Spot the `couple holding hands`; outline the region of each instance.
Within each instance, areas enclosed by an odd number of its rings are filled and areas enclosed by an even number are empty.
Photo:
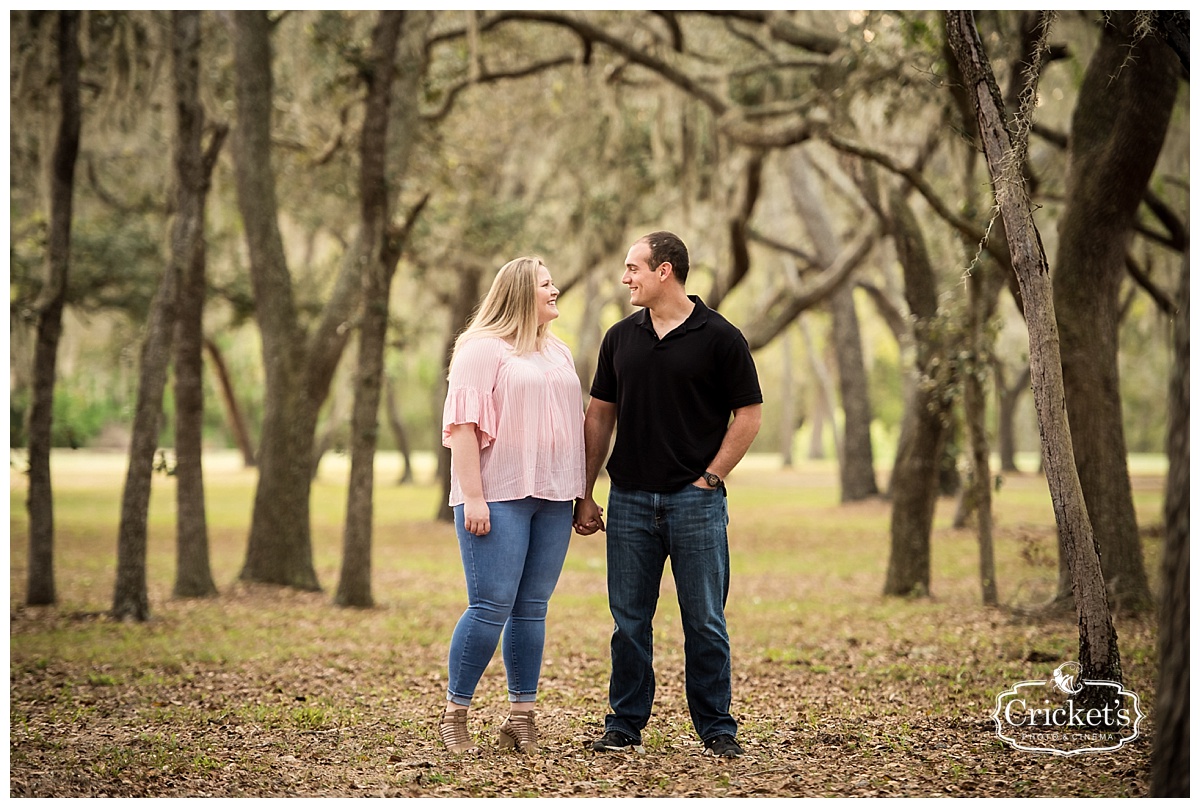
[[[742,755],[731,713],[731,656],[724,612],[729,585],[728,510],[723,479],[742,458],[760,428],[762,395],[750,350],[740,331],[684,288],[689,268],[687,248],[677,235],[662,231],[641,237],[629,249],[622,278],[638,311],[611,327],[602,341],[586,414],[570,349],[548,329],[559,314],[550,269],[537,257],[515,259],[500,269],[470,326],[456,341],[443,417],[443,441],[452,454],[450,497],[470,604],[457,623],[449,646],[447,703],[438,728],[445,748],[456,753],[478,750],[466,720],[475,689],[499,642],[507,676],[511,713],[499,731],[499,747],[535,753],[538,741],[534,712],[543,654],[547,608],[567,553],[572,528],[583,536],[605,531],[609,604],[613,619],[609,705],[604,734],[590,745],[598,753],[638,747],[653,704],[652,625],[666,558],[671,558],[684,631],[686,694],[692,722],[708,754],[733,758]],[[606,457],[610,486],[607,513],[595,502],[592,490]]]

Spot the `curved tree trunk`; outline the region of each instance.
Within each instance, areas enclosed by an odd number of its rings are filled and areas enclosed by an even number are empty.
[[[309,472],[317,413],[304,388],[305,341],[299,327],[278,223],[271,155],[272,90],[270,24],[264,11],[234,12],[237,113],[234,147],[238,200],[249,246],[251,279],[262,340],[263,363],[265,374],[264,415],[259,454],[259,480],[255,497],[247,556],[240,578],[313,590],[320,588],[312,565],[309,508],[310,477]]]
[[[54,389],[58,347],[62,332],[62,315],[66,298],[69,266],[75,166],[78,155],[81,125],[80,76],[81,56],[79,42],[80,14],[76,11],[59,11],[58,38],[60,120],[50,167],[49,218],[46,259],[46,282],[34,307],[37,313],[36,342],[32,373],[32,397],[29,427],[29,490],[27,504],[29,516],[29,552],[26,603],[30,605],[48,605],[56,602],[53,556],[54,518],[50,463]]]
[[[1075,465],[1071,433],[1068,425],[1057,328],[1048,264],[1032,214],[1032,207],[1022,180],[1006,171],[1017,151],[1023,151],[1028,132],[1015,145],[1005,125],[1004,110],[995,78],[969,11],[954,11],[947,14],[947,32],[976,111],[980,135],[1018,279],[1029,333],[1031,376],[1042,439],[1043,459],[1060,539],[1070,562],[1079,627],[1079,661],[1084,679],[1122,682],[1120,657],[1096,544]],[[1105,706],[1099,703],[1112,697],[1107,687],[1083,688],[1079,700],[1085,708]]]
[[[1132,11],[1111,12],[1085,75],[1073,117],[1066,187],[1067,204],[1059,223],[1059,245],[1054,274],[1054,301],[1060,335],[1067,410],[1080,480],[1098,543],[1104,576],[1117,608],[1137,612],[1152,607],[1130,486],[1118,375],[1119,292],[1126,273],[1125,259],[1132,228],[1170,122],[1178,83],[1179,70],[1177,57],[1153,35],[1139,38]],[[1070,578],[1061,562],[1059,598],[1070,598]]]
[[[852,502],[878,495],[870,433],[872,414],[862,348],[860,328],[851,284],[843,284],[828,298],[832,316],[833,344],[836,357],[844,422],[840,456],[841,502]],[[839,258],[840,246],[825,205],[810,176],[811,170],[805,157],[794,149],[787,161],[789,184],[794,205],[812,240],[817,259],[823,267],[831,267]]]
[[[718,274],[706,299],[707,305],[716,311],[724,300],[745,278],[749,270],[751,260],[748,245],[749,223],[762,190],[762,177],[765,155],[762,150],[753,150],[748,156],[743,166],[744,175],[739,183],[739,199],[731,200],[733,211],[726,222],[730,245],[730,263],[728,271]]]
[[[350,331],[346,326],[361,296],[361,263],[357,250],[347,249],[320,319],[310,336],[301,328],[281,236],[271,155],[271,125],[273,109],[270,22],[264,11],[238,11],[233,14],[237,124],[234,141],[235,175],[239,211],[245,228],[256,313],[260,327],[265,378],[264,415],[258,462],[259,472],[246,557],[240,576],[244,580],[283,585],[306,590],[321,589],[313,566],[310,511],[311,471],[315,429],[319,412]]]
[[[937,378],[939,365],[944,366],[942,339],[934,322],[939,310],[935,277],[919,226],[902,193],[892,193],[889,216],[890,227],[905,280],[905,294],[914,322],[916,357],[914,372],[920,377],[906,405],[906,421],[893,469],[890,491],[892,499],[891,536],[888,571],[884,589],[885,595],[922,596],[930,594],[930,541],[935,508],[939,492],[938,475],[945,440],[949,401],[943,393],[945,385]]]
[[[244,415],[240,406],[220,348],[211,338],[203,337],[203,345],[208,354],[213,367],[225,411],[227,423],[242,456],[245,469],[256,467],[255,454]]]
[[[205,204],[211,171],[228,128],[217,128],[206,154],[201,149],[204,115],[199,95],[201,28],[201,14],[197,11],[173,11],[172,15],[174,68],[179,128],[177,135],[180,154],[177,160],[181,196],[188,195],[187,215],[197,216],[195,242],[189,255],[181,256],[183,279],[180,287],[175,364],[175,428],[177,512],[177,563],[173,594],[177,597],[206,597],[217,593],[210,566],[203,477],[203,317],[206,283]]]
[[[1166,532],[1162,560],[1162,589],[1159,618],[1159,678],[1156,696],[1155,731],[1152,767],[1151,794],[1157,797],[1190,797],[1190,392],[1190,301],[1189,252],[1185,252],[1182,267],[1182,280],[1178,294],[1179,310],[1173,325],[1174,354],[1171,373],[1168,445],[1169,470],[1164,511]]]
[[[351,465],[343,548],[343,561],[335,602],[341,606],[368,607],[374,604],[370,581],[373,514],[374,465],[378,433],[378,417],[384,373],[384,351],[387,332],[391,283],[406,235],[390,226],[388,174],[403,176],[419,122],[417,103],[425,28],[410,26],[401,57],[400,86],[395,99],[397,112],[393,113],[392,85],[396,77],[397,52],[406,17],[405,11],[382,11],[372,37],[372,59],[360,151],[360,187],[362,211],[361,254],[365,256],[362,279],[364,307],[359,336],[358,362],[351,434]],[[402,145],[400,165],[388,165],[388,132],[393,115],[401,125],[398,135]]]

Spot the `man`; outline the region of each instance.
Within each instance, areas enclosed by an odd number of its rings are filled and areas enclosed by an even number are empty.
[[[603,338],[585,421],[586,467],[585,495],[576,505],[575,529],[584,536],[606,529],[609,603],[615,626],[611,641],[610,709],[603,736],[591,745],[594,751],[616,751],[638,746],[651,713],[655,689],[652,654],[653,622],[666,558],[671,558],[684,631],[686,694],[693,724],[709,755],[738,758],[743,752],[736,740],[737,725],[731,714],[731,655],[724,613],[729,584],[728,515],[724,478],[743,457],[760,427],[762,398],[756,371],[746,340],[732,324],[684,289],[689,267],[686,245],[671,232],[656,232],[639,239],[629,250],[622,282],[629,287],[631,303],[643,309],[613,326]],[[606,521],[593,496],[594,485],[616,427],[616,439],[607,467],[611,484]]]

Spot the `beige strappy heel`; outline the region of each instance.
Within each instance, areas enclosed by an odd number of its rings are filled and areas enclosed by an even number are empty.
[[[440,719],[439,732],[441,739],[447,750],[452,753],[459,754],[478,751],[479,747],[472,738],[467,725],[467,708],[463,708],[445,711]]]
[[[532,711],[511,712],[506,722],[499,730],[499,746],[503,749],[516,749],[523,753],[538,753],[538,735]]]

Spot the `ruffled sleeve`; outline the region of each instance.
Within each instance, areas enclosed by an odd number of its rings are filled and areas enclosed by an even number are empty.
[[[443,411],[442,426],[442,446],[449,446],[450,427],[457,424],[476,424],[481,451],[495,440],[498,423],[494,402],[494,390],[506,346],[502,340],[487,338],[471,339],[460,345],[454,359],[449,375],[448,389]]]

